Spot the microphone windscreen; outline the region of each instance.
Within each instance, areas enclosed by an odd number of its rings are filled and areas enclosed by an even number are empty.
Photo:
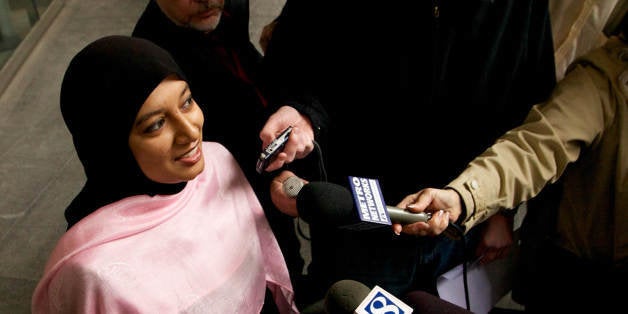
[[[297,209],[300,217],[309,223],[324,224],[335,226],[340,226],[355,223],[359,221],[359,216],[355,209],[352,194],[347,188],[337,184],[326,182],[311,182],[302,187],[297,197]]]
[[[327,292],[325,299],[325,309],[328,314],[343,314],[354,313],[355,310],[368,295],[371,290],[365,285],[357,281],[351,280],[341,280],[332,285]]]

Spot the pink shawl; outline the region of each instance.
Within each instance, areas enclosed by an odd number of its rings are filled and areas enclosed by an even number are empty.
[[[293,292],[284,259],[258,201],[236,162],[225,148],[219,144],[206,142],[203,146],[205,171],[188,183],[183,191],[174,195],[149,197],[145,195],[129,197],[101,208],[83,219],[62,236],[47,262],[43,276],[35,290],[32,300],[32,313],[259,313],[262,307],[267,285],[273,293],[276,304],[282,313],[298,313],[293,300]]]

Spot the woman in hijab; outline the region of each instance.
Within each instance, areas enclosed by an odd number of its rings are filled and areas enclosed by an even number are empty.
[[[169,54],[147,40],[122,36],[108,36],[90,43],[73,58],[65,74],[61,90],[61,110],[87,177],[85,186],[66,210],[66,216],[71,226],[58,242],[47,262],[43,276],[35,289],[32,301],[32,313],[261,313],[270,304],[281,313],[298,312],[294,305],[292,288],[284,260],[257,198],[231,154],[221,144],[202,141],[203,114],[193,99],[184,76]],[[267,289],[272,292],[274,302],[264,302]]]

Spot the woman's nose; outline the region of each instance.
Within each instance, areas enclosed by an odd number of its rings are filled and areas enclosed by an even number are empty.
[[[181,144],[185,144],[199,139],[201,133],[200,128],[196,122],[190,117],[186,116],[182,114],[178,116],[176,126],[176,134],[175,139],[176,143]]]

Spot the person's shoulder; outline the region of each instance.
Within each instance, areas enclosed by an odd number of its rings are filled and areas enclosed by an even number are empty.
[[[225,146],[218,142],[208,141],[203,141],[202,145],[204,150],[221,151],[227,152],[227,150]]]
[[[204,141],[202,146],[204,159],[205,159],[205,175],[214,171],[220,173],[221,180],[232,176],[236,173],[241,172],[240,166],[231,152],[221,143],[208,141]]]
[[[163,31],[162,29],[168,22],[163,15],[160,10],[155,1],[150,1],[142,12],[135,25],[132,32],[132,36],[146,38],[152,40],[160,37],[159,34]]]
[[[233,159],[231,152],[223,145],[221,143],[208,141],[204,141],[202,146],[203,150],[203,154],[204,154],[206,159],[222,159],[220,160],[229,159]]]

